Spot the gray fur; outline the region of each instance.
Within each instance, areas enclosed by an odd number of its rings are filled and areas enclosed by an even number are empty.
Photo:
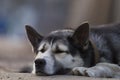
[[[45,37],[41,37],[36,36],[39,38],[43,38],[38,42],[37,43],[38,45],[34,48],[35,45],[32,44],[36,43],[35,40],[30,40],[33,38],[30,38],[31,34],[28,34],[28,36],[32,45],[33,45],[34,51],[37,55],[35,60],[40,59],[42,59],[49,60],[45,62],[51,62],[52,66],[48,65],[48,63],[46,63],[47,66],[43,70],[39,69],[42,74],[44,73],[46,75],[61,74],[65,74],[70,73],[70,74],[87,76],[92,77],[109,77],[120,78],[120,36],[120,24],[104,25],[100,26],[97,28],[91,28],[89,33],[89,27],[88,23],[85,23],[81,25],[75,30],[68,29],[64,30],[57,30],[52,32]],[[99,53],[99,62],[96,63],[95,60],[95,54],[93,45],[91,43],[90,39],[92,39],[95,44],[97,49]],[[59,44],[68,49],[66,50],[68,51],[60,51],[58,45],[59,47]],[[40,47],[43,43],[48,44],[47,48],[43,48],[47,46],[42,46],[42,49],[39,49]],[[33,73],[37,74],[35,64],[33,64],[34,70],[33,68]],[[33,31],[34,35],[31,36],[33,36],[37,33]],[[29,30],[26,31],[29,33]],[[50,68],[52,69],[49,69],[48,68],[48,66]],[[49,70],[46,71],[47,68]],[[62,58],[65,57],[67,58]],[[71,72],[72,70],[72,74]]]

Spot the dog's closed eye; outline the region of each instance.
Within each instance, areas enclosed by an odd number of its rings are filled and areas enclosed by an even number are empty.
[[[47,50],[45,48],[43,48],[40,50],[39,51],[43,53]]]
[[[56,54],[66,52],[61,50],[57,50],[53,52],[56,53]]]
[[[55,54],[66,53],[68,53],[68,51],[65,51],[63,50],[58,49],[54,51]]]
[[[39,51],[38,49],[39,52],[44,53],[47,49],[47,48],[45,43]]]
[[[55,48],[56,49],[52,51],[56,54],[64,53],[68,53],[68,49],[63,45],[60,44],[56,46]]]

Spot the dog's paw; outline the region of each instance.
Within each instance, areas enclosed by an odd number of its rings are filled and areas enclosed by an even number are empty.
[[[100,71],[97,70],[93,68],[88,68],[85,73],[85,76],[92,77],[100,77],[101,75]]]
[[[86,72],[88,68],[82,67],[76,67],[72,69],[72,74],[75,75],[86,76]]]
[[[74,69],[73,67],[72,74],[75,75],[83,76],[94,77],[103,77],[103,73],[95,68],[91,68],[79,67],[75,67]]]

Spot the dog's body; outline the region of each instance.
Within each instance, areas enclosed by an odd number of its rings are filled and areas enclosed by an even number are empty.
[[[90,29],[90,33],[89,31],[89,27],[88,23],[84,23],[75,30],[67,29],[63,30],[59,30],[51,32],[48,36],[44,37],[38,34],[35,30],[28,26],[26,26],[27,34],[30,41],[33,47],[34,52],[37,54],[33,65],[33,69],[32,73],[37,74],[35,75],[40,75],[44,74],[45,75],[64,74],[70,74],[87,76],[94,77],[111,77],[120,78],[120,24],[112,25],[106,25],[105,27],[101,27]]]

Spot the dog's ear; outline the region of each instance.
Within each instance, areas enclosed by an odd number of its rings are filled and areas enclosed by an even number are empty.
[[[83,48],[85,48],[88,43],[89,39],[89,24],[88,23],[84,23],[78,27],[75,31],[72,37],[75,44],[79,45]]]
[[[31,26],[27,25],[25,26],[27,35],[29,40],[33,47],[34,51],[35,52],[36,52],[39,45],[39,44],[43,38],[43,36],[41,36],[35,29],[34,30]]]

